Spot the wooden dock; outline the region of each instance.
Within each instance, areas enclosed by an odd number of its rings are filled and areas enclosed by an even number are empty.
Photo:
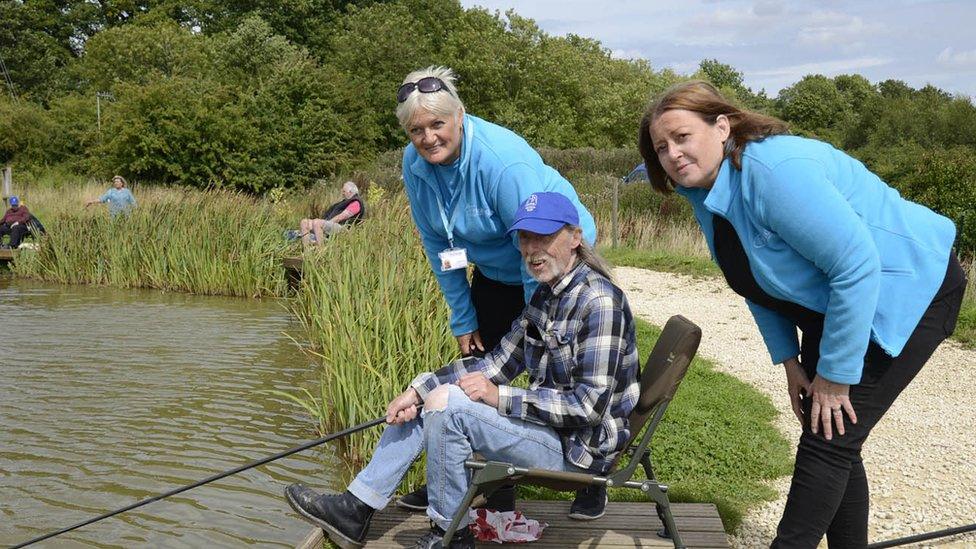
[[[300,283],[302,275],[303,263],[303,257],[287,257],[282,259],[282,265],[285,271],[286,279],[288,283],[288,287],[292,290],[296,290]]]
[[[528,517],[548,524],[540,540],[519,546],[550,549],[581,548],[627,548],[674,547],[670,540],[659,538],[656,534],[662,527],[652,502],[612,502],[608,504],[606,516],[594,521],[578,521],[567,518],[570,501],[557,501],[519,500],[516,507]],[[423,513],[409,513],[391,505],[374,515],[365,547],[371,549],[408,547],[429,529],[428,517]],[[672,511],[678,528],[684,542],[689,548],[728,548],[729,543],[715,505],[692,503],[688,504],[672,504]],[[322,531],[316,527],[297,547],[301,549],[320,549],[322,545]],[[498,547],[499,543],[479,543],[478,548]]]

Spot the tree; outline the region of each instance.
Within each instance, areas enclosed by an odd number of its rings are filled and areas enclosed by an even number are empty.
[[[732,90],[736,90],[744,89],[742,73],[736,70],[730,65],[719,62],[717,59],[704,59],[699,64],[699,71],[704,78],[718,88],[726,88]]]
[[[90,93],[111,90],[114,85],[121,82],[143,84],[170,77],[203,78],[212,70],[210,45],[205,37],[195,34],[167,19],[123,26],[106,30],[91,38],[86,46],[86,53],[75,65],[72,72],[79,88]]]
[[[784,119],[792,123],[797,127],[832,141],[836,139],[836,132],[832,131],[843,118],[846,108],[846,102],[833,81],[822,75],[808,75],[792,86],[781,91],[777,101],[780,112]]]

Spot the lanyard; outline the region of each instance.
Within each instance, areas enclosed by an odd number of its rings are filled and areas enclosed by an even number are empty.
[[[445,210],[445,202],[440,189],[440,174],[435,173],[435,179],[437,179],[437,184],[433,185],[437,198],[436,202],[438,207],[440,216],[447,236],[450,248],[454,248],[453,229],[455,222],[458,203],[459,201],[457,196],[454,197],[454,202],[450,211],[450,218]],[[460,165],[457,172],[454,175],[448,188],[454,188],[460,174]],[[460,195],[460,189],[457,189],[455,195]]]

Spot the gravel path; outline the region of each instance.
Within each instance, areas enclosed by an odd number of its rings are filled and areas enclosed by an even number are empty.
[[[863,451],[871,492],[870,541],[878,541],[976,523],[976,415],[973,411],[972,387],[976,386],[976,354],[951,341],[944,343],[875,428]],[[781,366],[771,364],[758,331],[743,300],[718,279],[696,279],[686,276],[627,267],[614,270],[618,285],[625,290],[634,315],[660,326],[672,315],[681,314],[703,327],[703,338],[699,354],[715,362],[718,368],[756,387],[771,398],[780,413],[776,426],[790,441],[796,441],[801,431],[788,402]],[[789,488],[789,476],[772,483],[781,497],[750,511],[731,540],[734,547],[768,546],[773,537]],[[945,541],[933,540],[940,547],[976,547],[976,533]]]

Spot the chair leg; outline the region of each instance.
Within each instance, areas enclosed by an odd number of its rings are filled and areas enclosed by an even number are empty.
[[[664,526],[662,530],[657,534],[661,537],[671,539],[675,548],[681,549],[685,547],[677,528],[671,511],[670,506],[666,493],[663,493],[663,502],[656,502],[657,513]]]
[[[659,537],[671,539],[676,548],[684,548],[685,546],[682,541],[671,512],[669,499],[667,495],[667,486],[657,485],[658,490],[651,495],[654,500],[657,514],[662,523],[663,527],[658,533]],[[647,477],[650,481],[655,479],[652,463],[648,452],[643,455],[641,459],[641,464]]]
[[[478,471],[474,476],[463,499],[455,513],[449,526],[446,530],[443,539],[443,547],[449,547],[451,538],[457,530],[461,520],[467,513],[472,502],[478,493],[480,486],[477,480],[482,471]]]

